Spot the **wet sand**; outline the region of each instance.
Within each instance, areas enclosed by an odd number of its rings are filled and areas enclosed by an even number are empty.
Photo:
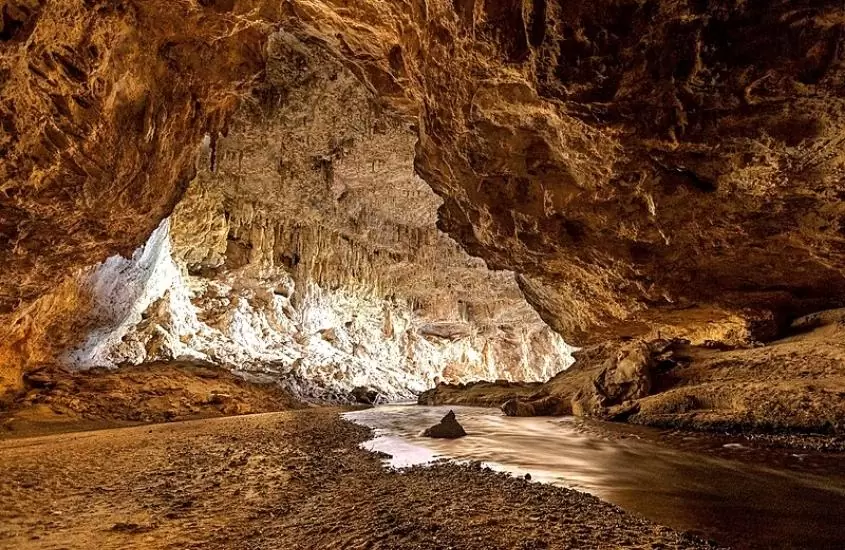
[[[115,548],[402,549],[709,548],[699,540],[639,518],[584,493],[530,482],[470,466],[446,464],[393,472],[383,469],[379,457],[357,447],[370,436],[370,430],[340,419],[339,410],[325,408],[0,441],[0,549]]]

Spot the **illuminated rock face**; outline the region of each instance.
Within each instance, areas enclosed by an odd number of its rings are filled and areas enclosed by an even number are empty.
[[[214,278],[190,274],[172,258],[169,219],[154,232],[149,242],[130,259],[113,257],[81,278],[80,285],[93,296],[89,325],[94,327],[84,341],[63,355],[60,361],[74,368],[121,365],[175,359],[191,359],[218,364],[237,371],[267,374],[303,398],[348,399],[352,389],[365,385],[388,399],[407,399],[440,381],[463,382],[480,379],[544,380],[571,363],[570,348],[536,317],[532,324],[529,310],[521,312],[529,318],[510,325],[488,326],[492,320],[434,319],[414,310],[406,300],[381,298],[364,288],[323,289],[313,282],[300,289],[286,269],[253,266],[217,273]]]
[[[76,335],[85,333],[89,297],[67,278],[115,254],[131,255],[172,211],[196,176],[196,150],[208,135],[208,166],[216,177],[238,176],[216,187],[227,210],[269,217],[276,228],[328,227],[327,233],[369,244],[383,241],[368,216],[389,204],[404,215],[433,212],[428,205],[404,213],[406,188],[381,179],[370,203],[353,201],[367,165],[371,175],[407,156],[412,141],[414,170],[441,199],[437,224],[467,251],[497,269],[513,270],[526,297],[548,323],[574,345],[607,339],[677,337],[742,344],[776,338],[797,315],[843,305],[845,298],[841,187],[845,171],[845,70],[842,59],[843,8],[841,1],[611,0],[576,2],[530,0],[332,1],[134,1],[105,5],[83,0],[45,3],[13,0],[4,5],[0,35],[0,261],[3,268],[0,290],[0,378],[5,389],[18,386],[22,371],[76,345]],[[269,237],[250,222],[236,227],[232,246],[211,256],[251,260],[254,250],[239,245]],[[321,273],[337,273],[319,268],[309,278],[328,290]],[[397,224],[409,244],[414,224]],[[239,122],[242,142],[226,144]],[[322,176],[322,193],[311,180],[303,175]],[[347,217],[360,204],[359,226]],[[178,266],[203,262],[177,257]],[[391,247],[379,256],[403,253]]]
[[[61,354],[62,363],[78,368],[190,358],[216,363],[234,370],[269,374],[302,397],[345,399],[355,387],[367,386],[389,399],[410,398],[440,381],[463,382],[481,379],[545,380],[571,364],[570,349],[524,301],[512,273],[490,271],[434,227],[439,199],[412,171],[413,137],[401,122],[374,113],[362,85],[340,66],[327,61],[314,72],[310,86],[288,96],[285,107],[267,101],[256,109],[243,109],[233,120],[228,136],[205,144],[197,177],[173,213],[130,258],[113,257],[79,278],[82,293],[92,297],[87,338]],[[296,117],[308,106],[310,127]],[[309,96],[320,92],[324,100],[311,106]]]

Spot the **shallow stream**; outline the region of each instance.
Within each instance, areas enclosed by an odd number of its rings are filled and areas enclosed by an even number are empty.
[[[764,462],[743,460],[740,452],[735,459],[670,446],[643,438],[604,437],[582,429],[574,418],[511,418],[494,409],[463,407],[427,407],[411,405],[388,405],[345,414],[348,419],[375,429],[377,438],[365,443],[367,449],[393,455],[388,461],[393,468],[422,464],[440,458],[482,461],[491,468],[519,475],[530,473],[532,479],[585,491],[649,519],[677,529],[690,531],[737,548],[845,548],[845,463],[810,472],[770,465]],[[437,440],[420,437],[421,431],[434,424],[452,408],[469,435],[459,440]],[[738,451],[742,445],[731,443]]]

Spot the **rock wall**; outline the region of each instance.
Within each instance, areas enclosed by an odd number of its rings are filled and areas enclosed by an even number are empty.
[[[378,112],[367,89],[346,69],[328,56],[312,58],[308,85],[284,91],[274,75],[297,41],[281,32],[271,36],[268,78],[256,104],[246,106],[232,117],[227,136],[206,140],[198,159],[198,174],[174,212],[130,258],[112,257],[79,278],[80,293],[91,297],[85,340],[60,353],[60,361],[74,369],[188,359],[212,363],[243,372],[269,374],[301,397],[346,399],[355,387],[368,386],[389,399],[409,398],[441,381],[464,382],[481,379],[544,380],[570,365],[570,347],[539,318],[522,297],[512,272],[490,272],[482,261],[469,257],[457,244],[434,227],[440,199],[413,172],[413,137],[405,122]]]
[[[172,220],[165,220],[153,233],[148,243],[129,258],[113,257],[81,276],[79,284],[92,299],[85,326],[92,327],[84,341],[61,355],[61,362],[73,368],[111,367],[152,362],[190,360],[219,365],[241,373],[265,374],[302,398],[349,399],[353,389],[364,386],[373,389],[387,399],[407,399],[441,381],[457,383],[479,379],[544,380],[570,364],[570,347],[536,317],[531,323],[527,303],[520,304],[527,319],[469,319],[456,310],[457,302],[440,301],[439,316],[416,309],[393,289],[388,300],[352,273],[337,273],[348,277],[347,284],[324,288],[307,277],[301,285],[294,281],[295,270],[259,259],[232,269],[225,268],[226,254],[217,269],[191,273],[176,257],[180,242],[170,229],[189,206],[179,206]],[[300,244],[299,251],[307,264],[307,249]],[[214,257],[211,248],[203,257]],[[477,268],[480,278],[488,274]],[[343,253],[338,247],[331,254]]]
[[[236,195],[296,227],[319,224],[372,248],[370,213],[389,203],[403,206],[405,187],[382,186],[370,205],[353,201],[358,180],[342,169],[367,165],[344,160],[360,136],[375,136],[373,151],[390,167],[395,140],[415,136],[414,169],[441,199],[437,225],[492,268],[517,271],[521,289],[543,317],[570,342],[580,345],[615,338],[688,338],[746,344],[775,339],[801,314],[842,306],[845,297],[841,193],[845,163],[841,145],[845,134],[845,11],[840,0],[598,0],[593,2],[530,0],[380,0],[369,2],[232,0],[127,0],[119,2],[5,0],[0,33],[0,239],[2,341],[0,359],[4,387],[14,387],[22,371],[74,338],[77,306],[86,303],[66,277],[117,253],[129,256],[173,210],[196,174],[195,150],[207,135],[211,173],[234,177],[221,192],[226,202]],[[224,152],[238,109],[253,109],[239,146]],[[361,217],[333,216],[329,224],[325,205]],[[333,66],[340,66],[360,85],[356,92]],[[304,174],[323,176],[319,191]],[[337,273],[317,267],[317,280]],[[379,254],[403,254],[392,247]]]
[[[542,384],[480,383],[464,386],[442,384],[420,395],[419,403],[431,405],[453,404],[485,406],[500,406],[505,414],[515,416],[575,415],[646,424],[664,428],[703,430],[725,433],[764,433],[788,445],[841,449],[841,437],[845,432],[845,347],[842,337],[845,309],[827,311],[800,318],[794,323],[791,335],[766,345],[736,348],[712,342],[707,345],[691,345],[688,340],[634,340],[622,343],[610,342],[582,349],[575,353],[576,364]],[[817,436],[836,436],[826,440]]]

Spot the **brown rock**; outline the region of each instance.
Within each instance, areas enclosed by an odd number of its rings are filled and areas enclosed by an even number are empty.
[[[535,410],[532,405],[518,398],[514,398],[509,400],[502,404],[501,409],[507,416],[524,417],[535,416]]]
[[[372,405],[376,403],[379,398],[379,392],[371,388],[364,386],[359,386],[354,388],[350,393],[353,398],[359,403]]]
[[[212,173],[224,159],[216,150],[243,98],[262,109],[296,93],[315,80],[314,57],[332,57],[338,66],[352,67],[370,101],[418,134],[412,166],[441,199],[437,226],[492,267],[517,270],[520,289],[545,320],[571,343],[586,346],[610,340],[627,353],[605,368],[600,351],[573,372],[549,382],[549,392],[589,415],[654,392],[651,367],[623,342],[678,337],[741,346],[783,337],[793,318],[845,304],[845,249],[842,245],[842,142],[845,135],[845,65],[841,64],[842,0],[805,1],[798,12],[792,2],[614,2],[451,2],[354,4],[293,0],[283,4],[249,0],[219,10],[159,0],[132,2],[126,10],[103,10],[98,3],[70,0],[66,3],[29,3],[22,21],[5,29],[0,49],[0,174],[4,178],[0,202],[0,390],[21,390],[24,371],[52,358],[87,330],[85,291],[65,282],[72,273],[140,245],[181,198],[196,167],[195,148],[209,135]],[[286,138],[284,147],[310,142],[329,143],[328,151],[314,152],[310,168],[339,201],[352,185],[335,181],[355,141],[313,122],[314,134]],[[699,402],[763,411],[764,396],[747,404],[720,389]],[[241,237],[228,241],[230,267],[243,266],[258,249]],[[300,182],[286,158],[277,158],[272,182]],[[841,365],[833,360],[827,368],[831,394],[841,391]],[[737,374],[762,356],[748,351],[733,357]],[[798,349],[808,362],[828,363],[815,345]],[[256,178],[248,177],[228,194],[239,197]],[[251,189],[252,195],[278,196],[279,187]],[[257,200],[256,219],[275,206]],[[312,210],[297,208],[295,219],[308,217]],[[269,55],[282,61],[268,71]],[[243,83],[259,82],[254,94]],[[778,356],[778,364],[801,368]]]
[[[509,416],[559,416],[571,413],[570,407],[564,398],[554,395],[537,398],[515,398],[503,404],[501,408],[504,413]]]
[[[425,430],[422,435],[425,437],[453,439],[463,437],[467,435],[463,427],[457,422],[454,411],[449,411],[439,423]]]

